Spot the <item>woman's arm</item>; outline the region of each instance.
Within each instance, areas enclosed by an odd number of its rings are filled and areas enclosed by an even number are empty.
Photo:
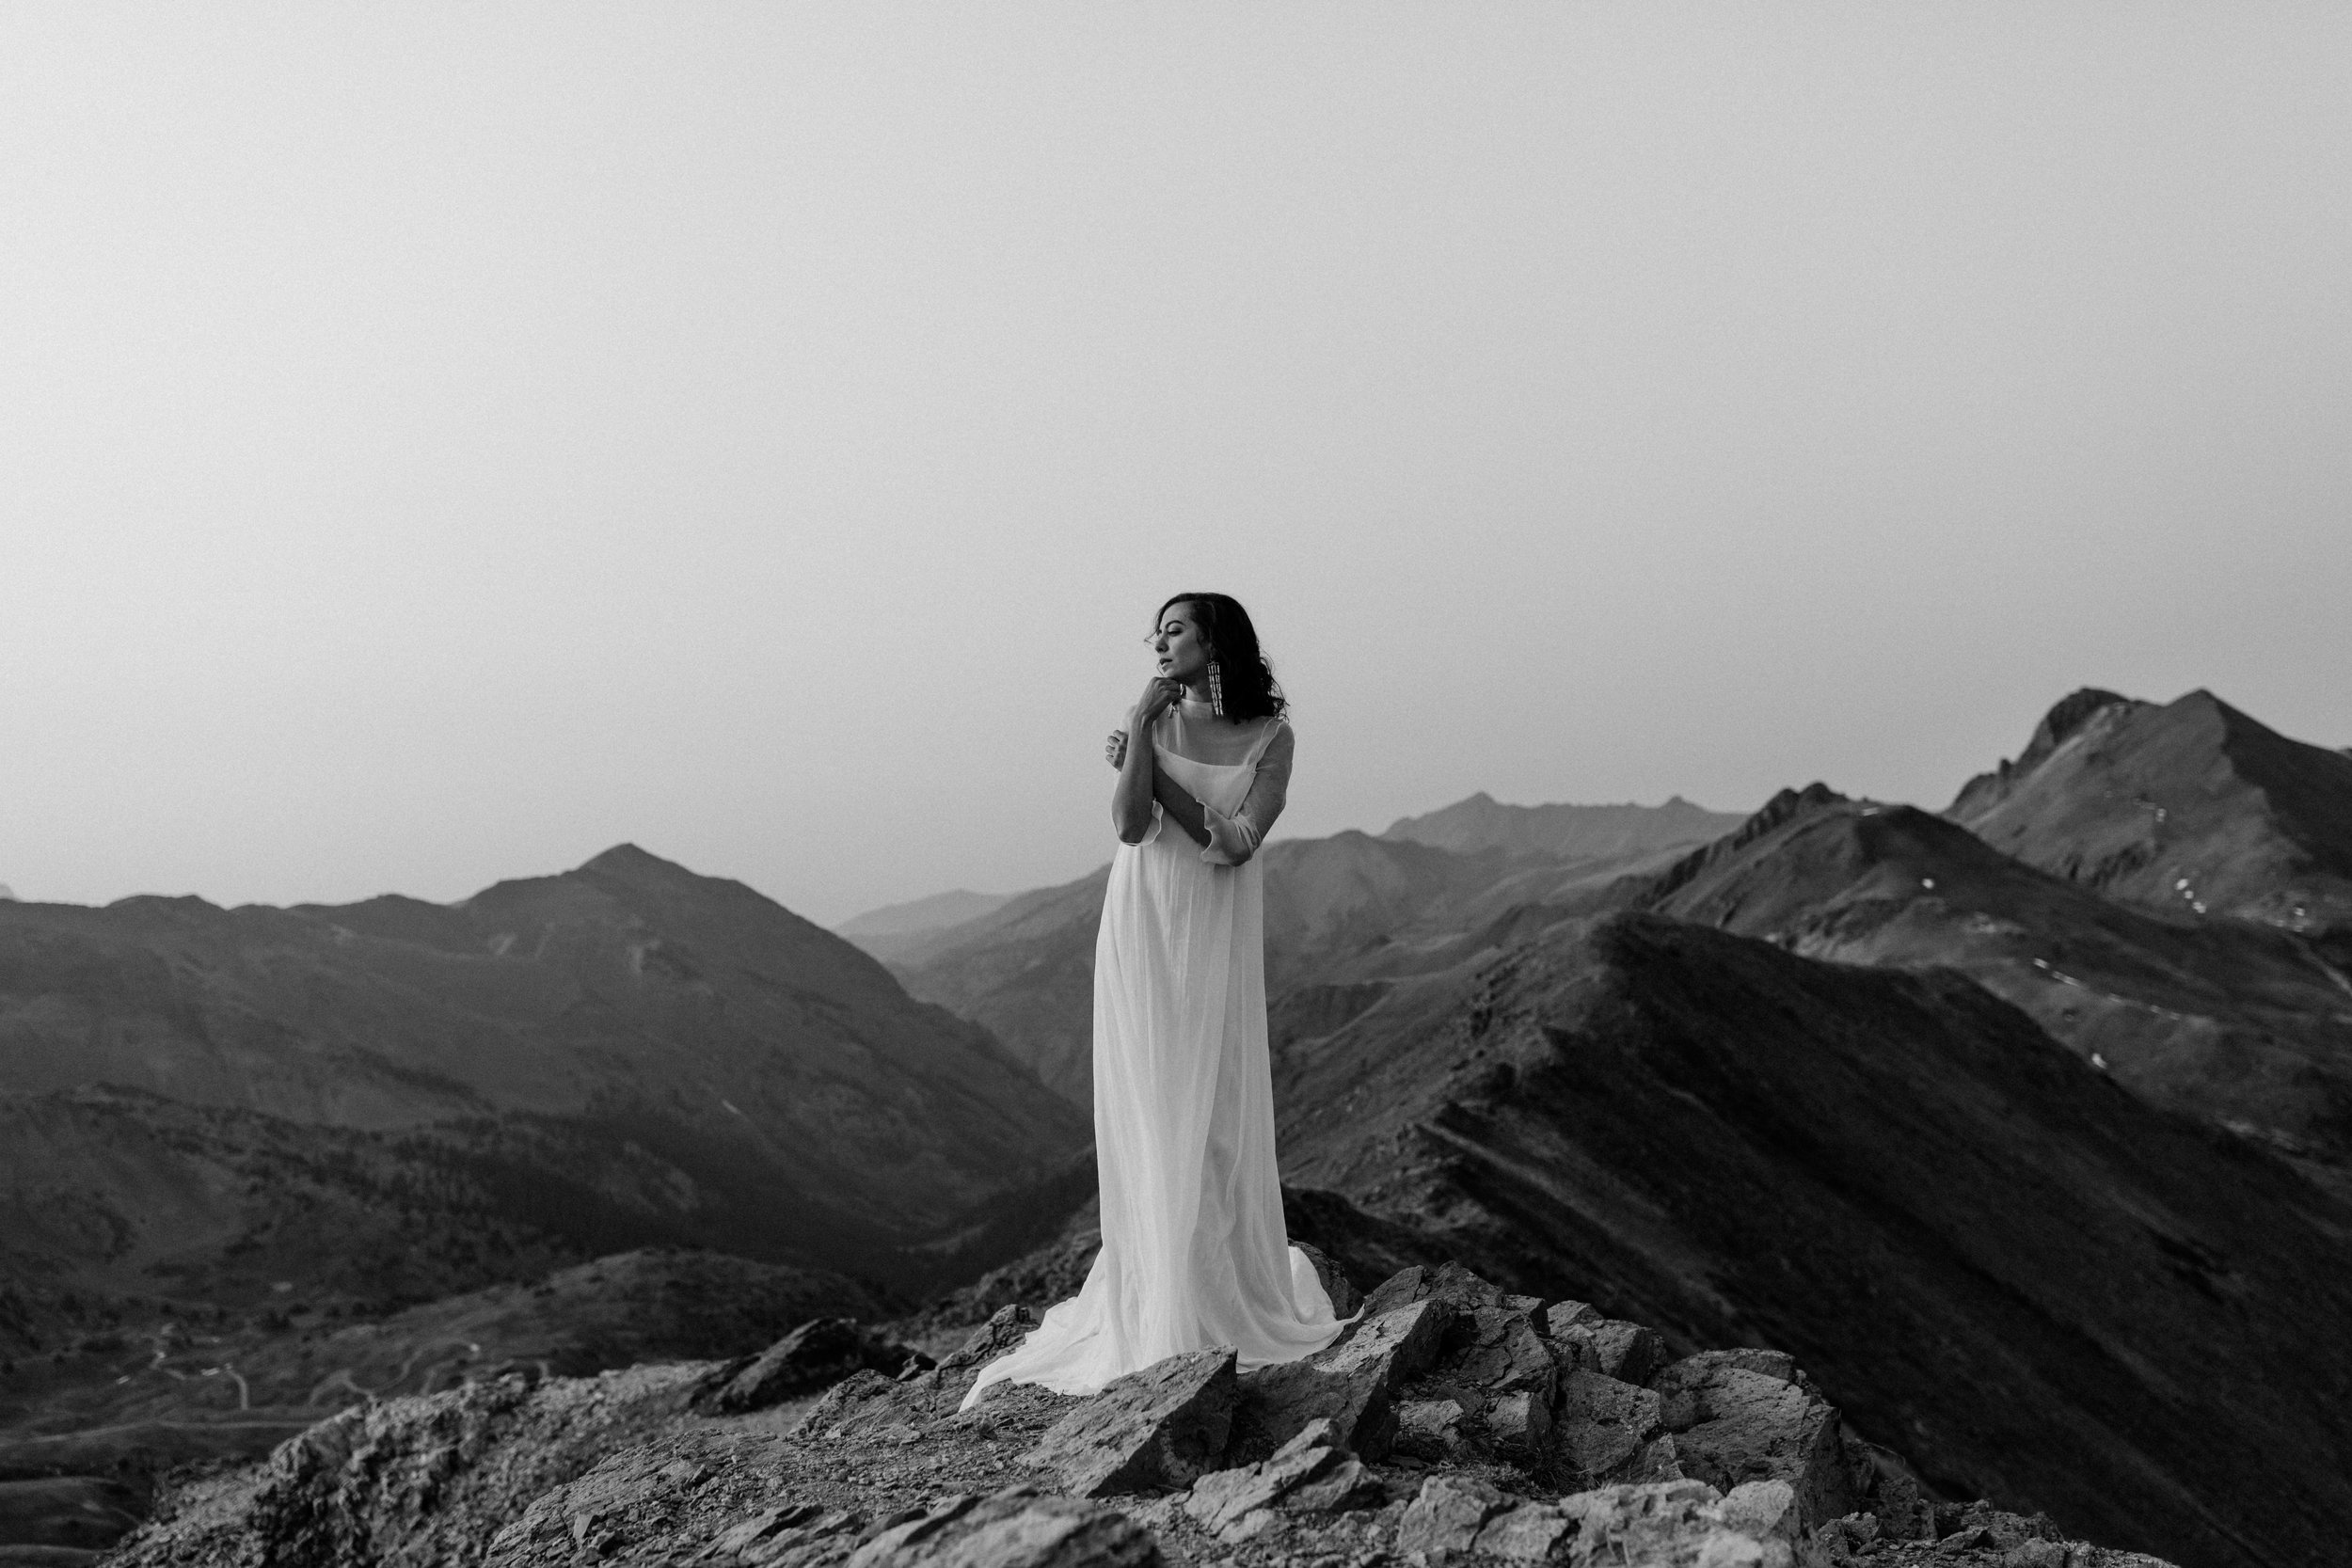
[[[1155,679],[1148,684],[1143,697],[1128,716],[1128,743],[1120,765],[1112,800],[1112,817],[1120,841],[1132,846],[1142,843],[1152,829],[1155,782],[1158,778],[1152,732],[1152,723],[1182,688],[1174,682]]]
[[[1207,830],[1202,858],[1214,863],[1237,865],[1253,857],[1264,836],[1283,809],[1295,753],[1295,736],[1287,724],[1278,719],[1255,770],[1251,785],[1241,807],[1229,818],[1212,811],[1204,813]]]
[[[1207,847],[1211,840],[1203,808],[1184,788],[1167,774],[1154,770],[1153,794],[1168,817],[1175,822],[1198,844]]]

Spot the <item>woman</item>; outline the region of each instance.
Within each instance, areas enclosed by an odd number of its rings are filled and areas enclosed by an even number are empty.
[[[1327,1345],[1343,1327],[1311,1263],[1286,1238],[1276,1164],[1263,977],[1262,868],[1254,854],[1283,805],[1295,744],[1280,694],[1244,607],[1226,594],[1182,594],[1162,606],[1152,639],[1158,668],[1108,750],[1118,771],[1111,810],[1118,835],[1096,948],[1092,1064],[1103,1243],[1079,1295],[1055,1306],[1019,1347],[984,1368],[962,1403],[968,1409],[990,1384],[1014,1380],[1081,1395],[1174,1354],[1216,1345],[1235,1346],[1242,1370],[1297,1358]]]

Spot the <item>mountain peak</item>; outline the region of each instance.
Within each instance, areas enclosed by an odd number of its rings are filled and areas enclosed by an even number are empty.
[[[2086,687],[2077,689],[2055,705],[2044,717],[2034,736],[2035,746],[2046,739],[2049,749],[2062,743],[2075,733],[2092,717],[2103,709],[2119,705],[2141,705],[2134,699],[2102,689]]]
[[[2201,687],[2162,705],[2086,688],[2053,706],[2018,759],[1970,781],[1945,814],[2005,853],[2111,895],[2187,919],[2228,914],[2284,927],[2311,937],[2333,930],[2342,953],[2352,951],[2352,773],[2340,754],[2285,737]]]
[[[1788,821],[1828,806],[1848,803],[1850,799],[1820,780],[1801,789],[1784,788],[1742,823],[1733,835],[1734,847],[1751,842]]]
[[[624,842],[605,850],[576,868],[578,872],[601,874],[628,880],[642,880],[651,877],[693,877],[697,875],[683,865],[653,854],[629,842]]]

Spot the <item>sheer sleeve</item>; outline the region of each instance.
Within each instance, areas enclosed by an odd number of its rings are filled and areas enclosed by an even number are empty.
[[[1116,743],[1105,754],[1115,770],[1123,766],[1127,751],[1134,741],[1127,726],[1133,720],[1130,714],[1111,732]],[[1151,823],[1141,838],[1136,841],[1136,848],[1151,844],[1157,839],[1163,827],[1164,809],[1157,800],[1151,801]]]
[[[1273,731],[1261,752],[1248,792],[1240,809],[1229,818],[1203,803],[1203,816],[1211,840],[1201,851],[1201,860],[1216,864],[1237,865],[1250,859],[1284,807],[1295,753],[1295,734],[1284,721],[1272,720]]]

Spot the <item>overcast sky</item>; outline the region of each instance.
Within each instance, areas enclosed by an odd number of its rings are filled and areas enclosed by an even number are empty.
[[[1692,799],[1731,811],[1808,781],[1939,807],[2083,683],[2166,700],[2202,685],[2292,736],[2352,744],[2352,11],[2343,5],[1213,5],[102,7],[9,7],[0,41],[0,879],[45,900],[194,892],[222,903],[460,895],[631,841],[828,920],[954,886],[1006,891],[1081,875],[1111,847],[1101,737],[1149,673],[1140,640],[1167,593],[1221,588],[1249,604],[1297,707],[1292,834],[1380,827],[1481,789],[1509,801]]]

